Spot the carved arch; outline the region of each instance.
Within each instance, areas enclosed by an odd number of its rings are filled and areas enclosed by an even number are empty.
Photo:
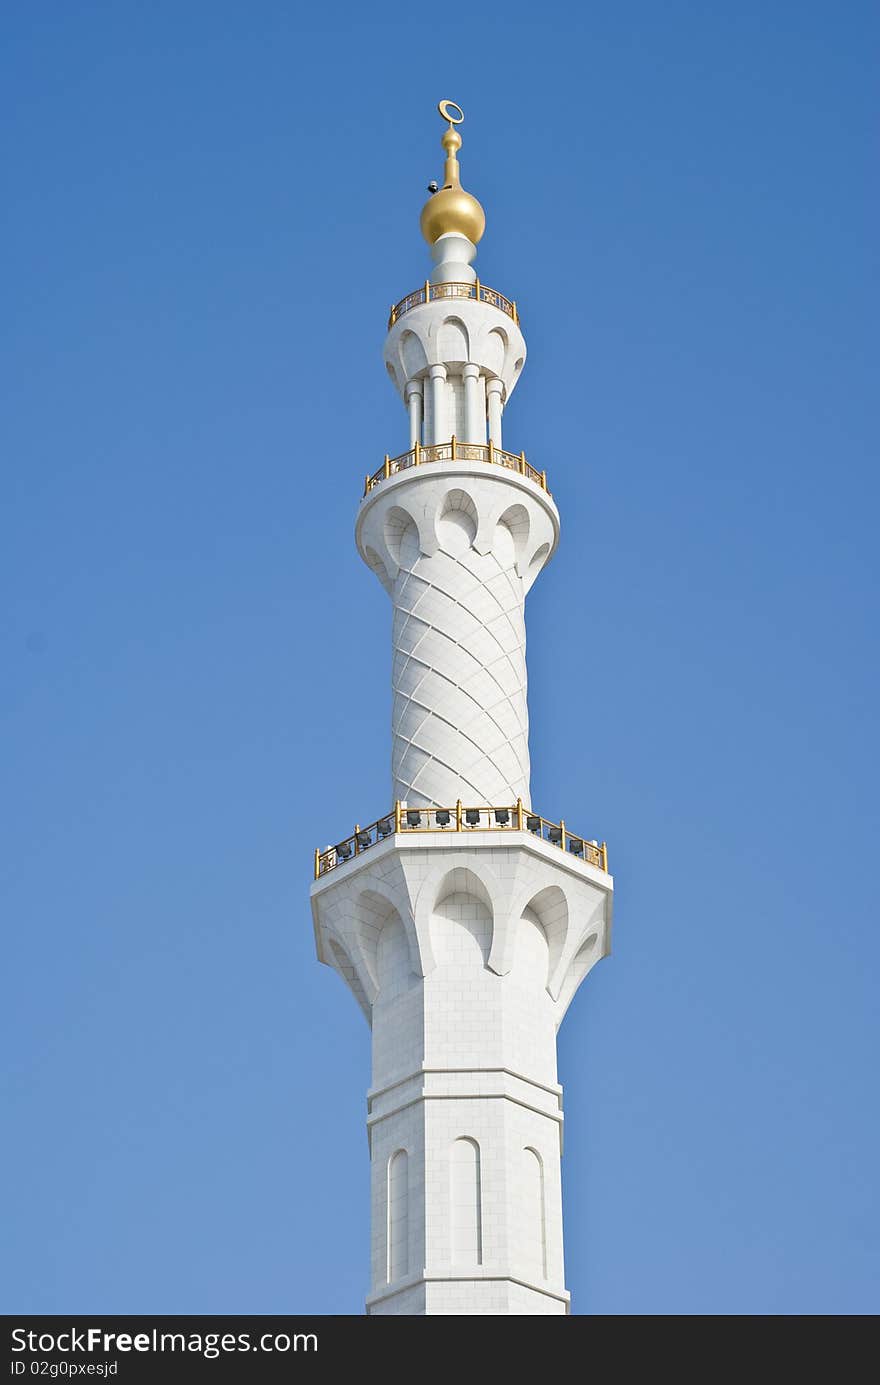
[[[399,504],[393,504],[385,510],[383,530],[385,545],[397,568],[411,566],[418,555],[419,548],[418,529],[415,519],[410,512]]]
[[[555,884],[546,887],[531,898],[526,906],[538,918],[547,939],[549,954],[547,989],[553,994],[556,975],[564,949],[569,927],[569,902],[562,888]]]
[[[499,377],[503,377],[505,361],[509,350],[509,340],[507,334],[503,328],[499,326],[489,331],[482,342],[482,353],[487,373]]]
[[[550,556],[550,543],[543,543],[533,554],[523,575],[526,591],[528,591]]]
[[[495,930],[495,913],[493,900],[501,897],[502,892],[495,872],[481,861],[456,859],[438,864],[424,880],[415,901],[414,924],[421,963],[421,975],[427,975],[436,965],[430,934],[430,919],[438,905],[451,893],[472,893],[488,908],[493,938]]]
[[[407,943],[410,967],[415,977],[421,974],[418,962],[418,948],[412,916],[407,900],[399,898],[397,892],[375,880],[358,894],[355,908],[356,932],[362,951],[365,965],[377,991],[379,986],[379,949],[382,932],[390,922],[395,921],[400,925]]]
[[[581,945],[566,970],[560,989],[557,1004],[557,1029],[561,1022],[574,995],[583,980],[595,964],[604,954],[599,945],[599,929],[589,934]]]
[[[409,381],[426,371],[428,364],[427,356],[423,343],[416,333],[411,330],[404,330],[401,336],[398,351],[404,380]]]
[[[498,524],[506,526],[512,536],[518,571],[523,561],[528,546],[530,526],[529,512],[523,504],[517,503],[507,508],[498,520]]]
[[[436,536],[439,547],[452,556],[458,556],[473,545],[479,525],[479,512],[471,495],[459,486],[447,490],[437,514],[435,522]]]
[[[466,363],[470,360],[470,335],[466,325],[458,316],[450,315],[442,319],[436,328],[435,350],[438,361],[448,365]]]
[[[372,1011],[359,976],[344,947],[331,935],[328,940],[332,960],[331,964],[350,988],[367,1021],[371,1026]]]
[[[370,545],[365,545],[364,555],[368,566],[374,573],[387,593],[391,594],[393,584],[383,560]]]

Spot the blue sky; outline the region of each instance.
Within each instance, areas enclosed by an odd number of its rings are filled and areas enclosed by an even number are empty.
[[[380,362],[387,306],[423,280],[428,259],[417,225],[426,183],[441,172],[439,97],[465,107],[463,178],[488,210],[480,277],[518,300],[531,355],[505,420],[505,442],[546,470],[564,521],[560,549],[528,599],[533,804],[608,844],[617,889],[614,955],[592,973],[561,1029],[567,1273],[575,1313],[867,1313],[880,1309],[877,1063],[877,452],[872,448],[876,327],[875,9],[864,3],[650,3],[461,7],[447,24],[410,5],[312,7],[258,3],[7,4],[3,12],[4,216],[2,622],[2,907],[5,953],[4,1311],[361,1313],[368,1284],[367,1027],[339,979],[316,963],[307,897],[313,848],[384,812],[389,798],[390,605],[354,550],[352,527],[364,473],[407,445],[406,417]]]

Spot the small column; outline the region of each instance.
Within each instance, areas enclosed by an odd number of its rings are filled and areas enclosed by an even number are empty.
[[[503,382],[496,378],[487,381],[487,403],[490,440],[495,447],[502,447],[502,407]]]
[[[465,441],[472,444],[485,444],[485,420],[481,406],[479,374],[479,367],[472,363],[466,363],[462,372],[464,384],[465,406]]]
[[[431,382],[432,428],[432,436],[425,442],[433,444],[449,441],[451,433],[447,423],[447,409],[446,405],[447,385],[447,373],[446,366],[442,364],[434,364],[429,367],[429,374]]]
[[[423,384],[421,380],[412,380],[407,383],[405,395],[409,413],[410,433],[410,448],[414,449],[421,440],[421,434],[423,411]]]

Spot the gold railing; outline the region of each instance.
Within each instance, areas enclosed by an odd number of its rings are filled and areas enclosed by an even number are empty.
[[[397,801],[387,815],[366,827],[356,826],[351,836],[323,851],[316,849],[314,859],[315,880],[393,835],[431,832],[506,831],[525,831],[606,872],[608,868],[607,845],[572,833],[566,827],[564,820],[554,823],[524,807],[520,798],[515,805],[466,807],[459,800],[453,808],[411,808]]]
[[[486,445],[461,443],[453,436],[449,443],[437,444],[424,446],[418,443],[410,451],[395,458],[386,456],[382,467],[373,474],[365,477],[364,495],[369,494],[373,487],[388,478],[412,467],[431,462],[458,461],[482,462],[503,467],[528,478],[547,491],[546,472],[538,471],[527,462],[525,453],[513,454],[496,447],[490,442]]]
[[[412,309],[425,303],[446,299],[466,299],[486,303],[499,309],[519,325],[519,318],[516,302],[485,286],[478,279],[473,283],[456,282],[432,284],[428,280],[418,289],[407,295],[398,303],[391,307],[388,324],[389,331],[395,324],[399,318]]]

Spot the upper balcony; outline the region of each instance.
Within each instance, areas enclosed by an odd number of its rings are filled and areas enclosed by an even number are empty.
[[[416,444],[410,451],[393,458],[386,455],[383,466],[372,475],[365,476],[364,497],[368,495],[372,489],[383,481],[410,468],[437,462],[473,462],[499,466],[529,479],[550,496],[545,471],[539,471],[528,463],[524,452],[514,454],[497,447],[490,441],[487,445],[462,443],[453,436],[449,443],[429,445]]]
[[[402,316],[414,308],[434,301],[462,299],[485,303],[498,309],[509,317],[516,325],[520,324],[516,303],[498,292],[485,286],[477,279],[474,283],[452,282],[433,284],[428,280],[418,289],[412,292],[391,308],[388,323],[389,331]]]

